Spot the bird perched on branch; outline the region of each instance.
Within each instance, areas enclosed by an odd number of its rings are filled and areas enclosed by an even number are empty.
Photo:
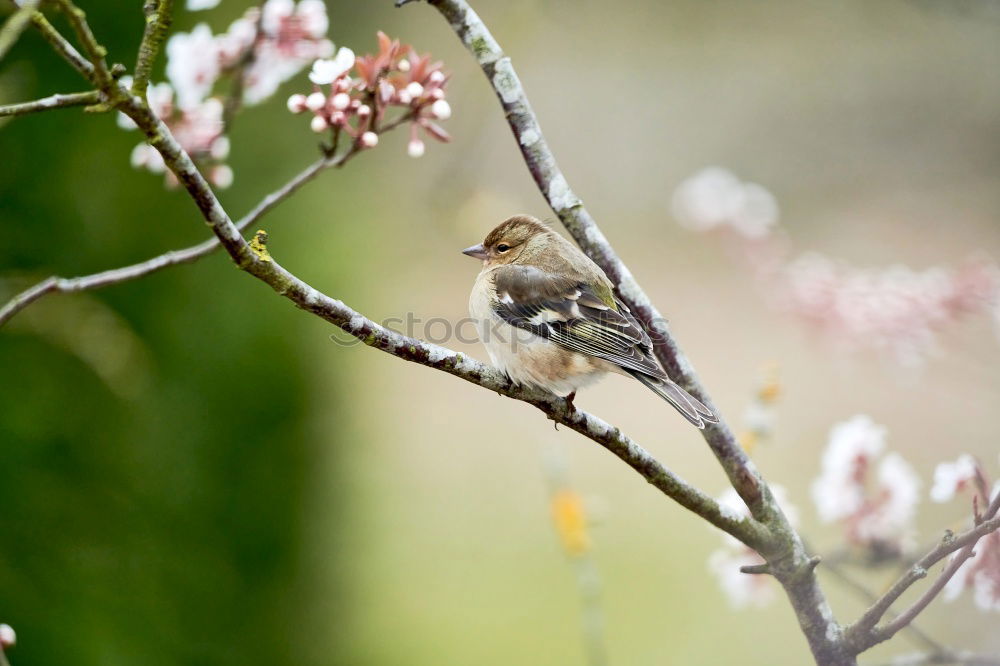
[[[572,401],[578,389],[595,381],[610,371],[634,377],[676,408],[689,421],[700,429],[718,420],[713,412],[670,379],[653,354],[651,339],[627,308],[614,294],[613,285],[601,269],[575,246],[530,215],[517,215],[506,220],[489,233],[483,243],[463,250],[464,254],[482,260],[483,266],[470,295],[470,315],[479,323],[480,336],[494,364],[517,383],[537,386]]]

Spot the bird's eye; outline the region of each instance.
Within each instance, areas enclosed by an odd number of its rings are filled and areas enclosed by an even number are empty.
[[[497,251],[501,253],[508,251],[510,249],[509,245],[505,244],[500,244],[496,246]]]

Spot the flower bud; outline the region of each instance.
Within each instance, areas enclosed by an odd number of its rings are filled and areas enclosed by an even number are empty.
[[[6,649],[12,647],[16,644],[16,634],[12,627],[6,624],[0,624],[0,649]]]
[[[233,170],[227,165],[218,165],[211,170],[210,174],[210,178],[213,184],[222,189],[226,189],[232,185],[234,178]]]
[[[321,92],[316,91],[310,94],[306,99],[306,106],[309,110],[318,111],[324,107],[326,103],[326,96]]]
[[[445,95],[445,91],[440,88],[436,88],[431,91],[431,97],[436,100],[444,99]]]
[[[290,112],[295,113],[300,113],[307,108],[307,99],[305,95],[301,94],[292,94],[287,101],[287,107]]]
[[[211,157],[217,160],[225,160],[229,155],[231,147],[230,139],[227,136],[223,135],[215,139],[210,146],[209,150]]]
[[[346,122],[347,118],[343,111],[335,111],[331,114],[330,121],[330,125],[342,125]]]
[[[443,99],[439,99],[432,104],[431,109],[432,114],[438,119],[443,120],[450,118],[452,111],[448,102]]]
[[[371,108],[365,104],[363,104],[358,107],[356,112],[359,116],[363,118],[369,116],[371,112]]]
[[[424,90],[423,86],[415,81],[408,84],[406,88],[406,92],[414,99],[419,98],[423,94]]]
[[[408,72],[411,67],[410,62],[404,58],[399,61],[397,65],[398,70],[402,72]]]
[[[442,83],[445,79],[444,74],[438,70],[433,72],[429,76],[429,81],[438,84]]]
[[[397,98],[399,103],[404,105],[408,105],[412,102],[412,97],[406,89],[398,91]]]
[[[331,102],[334,109],[341,110],[347,109],[350,104],[351,99],[348,94],[341,92],[334,95]]]
[[[408,155],[413,158],[419,158],[425,153],[425,144],[419,139],[413,139],[408,143],[407,150]]]
[[[317,133],[322,132],[328,128],[328,124],[325,118],[318,115],[313,117],[310,124],[311,130]]]
[[[379,138],[377,134],[371,131],[366,131],[361,135],[360,141],[363,147],[368,148],[373,148],[378,144]]]

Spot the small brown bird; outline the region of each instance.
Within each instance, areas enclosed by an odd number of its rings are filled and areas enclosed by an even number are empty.
[[[470,314],[479,324],[480,336],[494,364],[517,383],[533,385],[572,400],[578,389],[595,381],[610,371],[635,377],[678,410],[689,421],[700,429],[719,420],[709,408],[671,381],[653,354],[650,337],[615,294],[612,283],[598,266],[572,244],[531,216],[519,215],[506,220],[490,232],[483,243],[463,250],[464,254],[484,261],[470,296]]]

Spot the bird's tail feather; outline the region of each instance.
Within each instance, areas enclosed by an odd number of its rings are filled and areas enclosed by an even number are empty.
[[[706,406],[675,383],[668,379],[660,379],[638,372],[631,372],[632,375],[662,398],[668,402],[690,422],[698,428],[703,429],[707,423],[718,423],[718,417]]]

